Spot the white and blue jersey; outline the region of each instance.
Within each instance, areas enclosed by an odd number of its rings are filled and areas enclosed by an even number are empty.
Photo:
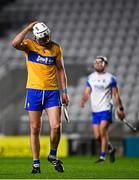
[[[118,87],[117,86],[117,81],[115,76],[107,72],[102,74],[100,74],[96,72],[93,73],[88,76],[88,77],[86,85],[88,87],[91,89],[91,104],[93,119],[93,123],[98,124],[100,124],[101,120],[107,120],[110,122],[111,122],[112,110],[112,88]]]

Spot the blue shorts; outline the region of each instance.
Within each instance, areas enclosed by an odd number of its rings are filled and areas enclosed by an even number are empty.
[[[60,95],[59,90],[43,90],[31,89],[27,89],[26,96],[25,107],[23,107],[27,110],[32,111],[42,111],[44,109],[56,106],[61,106]]]
[[[108,111],[97,112],[93,112],[92,115],[92,123],[98,125],[104,120],[109,121],[107,122],[112,123],[112,111],[110,110],[106,110]]]

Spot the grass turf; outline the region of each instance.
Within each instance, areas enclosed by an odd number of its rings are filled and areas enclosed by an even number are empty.
[[[53,166],[48,162],[46,158],[42,158],[41,161],[41,169],[42,173],[40,174],[32,174],[30,173],[32,168],[32,159],[30,158],[0,158],[0,179],[94,179],[130,179],[130,178],[134,179],[138,179],[139,177],[139,158],[128,158],[118,157],[115,163],[111,164],[107,159],[106,162],[102,164],[95,164],[96,157],[85,157],[87,156],[82,157],[78,156],[77,157],[73,156],[75,157],[69,157],[62,159],[64,163],[65,171],[64,173],[58,173],[58,172],[54,170]]]

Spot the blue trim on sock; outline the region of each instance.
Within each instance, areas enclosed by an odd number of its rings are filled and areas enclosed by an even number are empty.
[[[40,160],[35,160],[34,159],[33,164],[40,164]]]
[[[101,152],[100,156],[105,158],[106,157],[106,153],[105,152]]]
[[[57,152],[57,150],[53,149],[50,150],[50,155],[55,156],[56,156]]]

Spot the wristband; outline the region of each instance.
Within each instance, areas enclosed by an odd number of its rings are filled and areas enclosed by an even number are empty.
[[[64,89],[60,91],[63,93],[66,93],[67,95],[67,88]]]

